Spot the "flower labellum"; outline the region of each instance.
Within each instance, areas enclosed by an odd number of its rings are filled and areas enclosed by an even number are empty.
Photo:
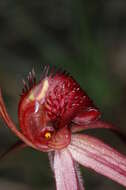
[[[19,103],[18,111],[18,115],[20,130],[18,130],[8,114],[0,90],[0,115],[7,125],[20,140],[9,151],[10,151],[27,146],[31,147],[39,151],[48,152],[52,169],[54,173],[56,184],[56,190],[85,190],[82,179],[78,167],[78,163],[95,171],[105,176],[126,187],[126,156],[118,152],[94,137],[84,134],[79,134],[79,132],[89,129],[100,128],[105,128],[113,131],[125,141],[124,135],[122,135],[120,131],[112,125],[100,120],[101,114],[97,107],[93,103],[86,93],[74,79],[68,73],[61,71],[50,71],[50,66],[45,66],[42,76],[42,78],[37,84],[34,70],[30,72],[27,78],[28,82],[23,81],[24,86]],[[0,157],[2,158],[9,152],[8,151]]]

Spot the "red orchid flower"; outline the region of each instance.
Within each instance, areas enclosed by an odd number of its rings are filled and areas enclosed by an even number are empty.
[[[116,132],[120,135],[119,131],[111,125],[100,120],[100,113],[86,93],[81,88],[79,85],[71,76],[64,72],[57,71],[55,74],[53,70],[48,73],[49,67],[45,67],[42,79],[37,84],[34,71],[30,72],[28,78],[28,84],[23,80],[24,86],[19,105],[18,113],[20,128],[20,130],[18,130],[7,112],[1,93],[0,94],[0,115],[7,125],[21,141],[12,148],[29,146],[40,151],[49,153],[50,163],[55,176],[57,190],[84,190],[84,188],[80,173],[78,169],[78,163],[95,171],[113,180],[126,187],[126,157],[96,138],[85,134],[79,134],[79,131],[96,128],[107,128]]]

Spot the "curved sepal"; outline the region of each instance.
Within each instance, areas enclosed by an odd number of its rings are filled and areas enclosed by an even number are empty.
[[[118,152],[114,149],[105,144],[101,141],[93,137],[86,135],[74,135],[73,134],[71,143],[68,148],[74,160],[86,167],[90,168],[98,173],[99,173],[117,182],[126,187],[126,156],[123,155]]]
[[[4,121],[8,127],[9,128],[11,129],[14,134],[18,137],[26,144],[31,147],[36,149],[36,148],[23,134],[18,130],[13,122],[10,117],[6,109],[2,96],[1,89],[0,92],[0,116]]]
[[[104,121],[98,120],[98,121],[85,125],[77,125],[73,124],[71,127],[72,134],[73,133],[75,133],[87,130],[94,129],[108,129],[113,132],[126,144],[126,135],[122,133],[119,129],[120,128],[118,128],[113,125],[109,123]]]
[[[79,184],[82,182],[79,180],[79,176],[77,174],[75,165],[74,161],[71,156],[70,152],[66,149],[65,149],[61,151],[56,151],[54,157],[54,171],[56,183],[57,190],[84,190],[83,185],[84,184]]]

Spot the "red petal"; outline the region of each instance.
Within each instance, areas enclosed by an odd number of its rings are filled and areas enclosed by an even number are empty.
[[[75,168],[75,164],[71,156],[71,155],[67,149],[65,149],[61,151],[57,151],[55,152],[54,161],[54,170],[56,182],[57,190],[84,190],[83,186],[78,179],[77,173]]]
[[[73,158],[78,162],[84,166],[90,168],[103,175],[121,184],[122,185],[126,186],[126,157],[107,145],[104,144],[104,143],[97,139],[93,137],[91,137],[87,135],[74,135],[73,134],[71,143],[68,148],[71,153]]]
[[[106,129],[110,129],[114,131],[118,131],[117,132],[119,131],[118,128],[117,128],[111,124],[108,123],[103,121],[97,120],[99,121],[94,122],[90,124],[84,125],[77,125],[73,124],[71,128],[71,130],[73,133],[78,132],[80,132],[84,130],[93,129],[100,128],[98,129],[102,128]]]
[[[98,121],[92,123],[87,125],[72,125],[71,129],[72,133],[79,132],[90,129],[108,129],[115,133],[126,145],[126,135],[121,132],[118,128],[111,124],[103,121],[98,120]]]
[[[9,129],[10,128],[16,136],[17,136],[25,143],[29,146],[30,146],[36,149],[36,148],[23,134],[19,131],[18,130],[13,122],[9,116],[6,109],[2,96],[1,91],[0,89],[0,115],[7,125]]]

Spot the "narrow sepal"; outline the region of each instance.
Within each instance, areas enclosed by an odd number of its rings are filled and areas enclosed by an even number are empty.
[[[94,122],[93,122],[89,124],[82,125],[72,124],[71,131],[74,133],[79,132],[90,129],[110,129],[110,130],[119,132],[119,129],[113,125],[109,123],[99,120]]]
[[[57,190],[84,190],[83,185],[79,183],[82,182],[78,180],[78,175],[76,171],[75,164],[71,156],[71,155],[67,149],[65,149],[61,151],[55,151],[54,160],[54,171],[56,183]]]
[[[117,182],[126,187],[126,156],[123,155],[118,152],[114,149],[105,144],[101,141],[93,137],[86,135],[73,135],[72,138],[71,143],[68,148],[74,160],[86,167],[90,168],[99,173]]]
[[[113,132],[125,143],[126,143],[126,135],[122,133],[119,129],[120,128],[118,128],[112,124],[109,123],[104,121],[98,120],[98,121],[85,125],[81,125],[73,124],[71,128],[72,133],[75,133],[80,132],[85,130],[96,129],[108,129]]]
[[[31,146],[31,147],[36,149],[36,148],[23,134],[18,130],[13,122],[10,117],[6,109],[2,96],[1,89],[0,92],[0,116],[4,121],[8,127],[9,128],[10,128],[13,133],[18,137],[20,137],[18,138],[22,140],[20,141],[22,141],[29,146]]]

